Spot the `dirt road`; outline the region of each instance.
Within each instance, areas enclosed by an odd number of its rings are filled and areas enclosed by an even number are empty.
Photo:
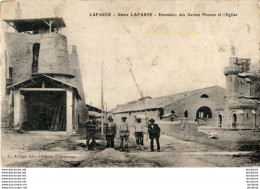
[[[161,145],[161,152],[150,152],[149,145],[149,141],[145,141],[146,149],[143,151],[135,150],[135,144],[134,139],[131,135],[130,142],[130,147],[129,152],[121,152],[116,149],[105,149],[105,140],[98,140],[98,151],[84,151],[84,140],[80,140],[80,136],[72,136],[68,137],[65,132],[36,131],[32,131],[21,134],[16,133],[10,130],[8,130],[2,133],[2,166],[13,167],[237,167],[260,166],[260,156],[259,152],[245,151],[236,151],[231,150],[227,151],[211,145],[212,146],[181,140],[170,136],[162,135],[160,139]],[[115,142],[117,147],[119,146],[119,139],[117,138]]]

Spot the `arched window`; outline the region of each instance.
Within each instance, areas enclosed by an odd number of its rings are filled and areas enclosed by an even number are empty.
[[[171,113],[175,114],[175,111],[173,110],[171,110]]]
[[[234,113],[232,116],[232,127],[234,127],[234,129],[237,125],[237,115]]]
[[[184,117],[187,118],[188,117],[188,113],[187,109],[184,113]]]
[[[202,97],[200,98],[208,98],[210,97],[206,94],[204,94],[200,96]]]
[[[222,127],[222,115],[220,113],[218,116],[218,127]]]

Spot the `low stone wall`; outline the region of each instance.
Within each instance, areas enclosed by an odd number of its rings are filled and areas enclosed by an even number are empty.
[[[190,121],[184,122],[178,121],[176,122],[156,122],[156,124],[158,124],[161,129],[161,132],[167,134],[174,134],[172,135],[181,134],[186,134],[193,135],[197,130],[197,124],[194,122]]]
[[[203,126],[197,126],[196,123],[189,122],[185,123],[179,122],[159,122],[158,125],[160,126],[162,134],[172,136],[179,139],[198,143],[206,145],[216,146],[222,149],[229,150],[233,150],[250,151],[252,150],[256,151],[260,151],[260,131],[254,130],[230,130],[219,128]]]

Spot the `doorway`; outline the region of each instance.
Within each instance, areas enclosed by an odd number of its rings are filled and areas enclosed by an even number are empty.
[[[197,111],[196,116],[197,119],[205,119],[212,118],[212,112],[210,108],[206,106],[202,106],[204,107],[200,107]]]
[[[31,126],[32,127],[28,130],[45,130],[62,131],[66,131],[66,94],[65,92],[57,91],[50,91],[46,92],[30,91],[31,92],[26,92],[24,93],[27,105],[28,111],[27,121]]]
[[[235,128],[237,127],[237,115],[234,113],[232,116],[232,127]]]
[[[218,116],[218,127],[222,127],[222,115],[220,113]]]

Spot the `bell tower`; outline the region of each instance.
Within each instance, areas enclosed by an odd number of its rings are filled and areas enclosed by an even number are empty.
[[[226,98],[231,101],[236,100],[239,94],[239,87],[238,74],[249,71],[250,61],[250,59],[248,59],[238,58],[236,55],[235,48],[233,45],[233,43],[231,43],[231,55],[229,59],[229,66],[224,68],[224,74],[226,77]]]
[[[233,43],[231,43],[231,55],[229,59],[229,66],[224,68],[224,74],[226,77],[226,97],[228,101],[231,100],[231,101],[236,99],[235,98],[237,94],[237,90],[236,86],[238,82],[237,79],[237,74],[241,73],[242,71],[241,67],[238,66],[237,62],[237,58],[235,52],[235,48],[233,45]]]

